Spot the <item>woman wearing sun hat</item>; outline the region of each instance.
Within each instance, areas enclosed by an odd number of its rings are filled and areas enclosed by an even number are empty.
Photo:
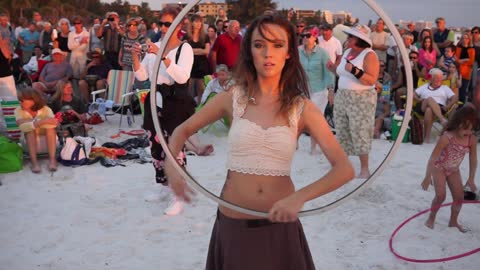
[[[373,134],[376,101],[377,97],[374,85],[377,80],[379,72],[379,64],[378,57],[372,49],[372,42],[369,37],[369,27],[362,25],[356,25],[351,28],[344,31],[348,36],[346,43],[347,48],[342,57],[339,65],[329,64],[329,69],[335,70],[339,77],[338,88],[334,101],[334,115],[337,138],[345,151],[349,155],[359,156],[361,168],[357,178],[367,178],[370,176],[369,165],[369,155]]]

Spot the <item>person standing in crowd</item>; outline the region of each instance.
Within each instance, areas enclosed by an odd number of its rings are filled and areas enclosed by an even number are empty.
[[[124,71],[125,70],[132,71],[132,65],[133,65],[131,49],[137,43],[141,44],[145,44],[145,37],[139,33],[138,28],[139,24],[135,19],[131,18],[131,19],[127,20],[126,27],[126,35],[122,37],[120,48],[120,51],[118,57],[118,62]]]
[[[39,38],[39,34],[36,30],[35,24],[34,23],[30,23],[28,29],[21,32],[18,38],[18,41],[21,47],[22,53],[22,64],[24,64],[28,62],[31,57],[32,56],[35,45],[38,45]]]
[[[472,77],[470,83],[470,91],[473,93],[477,86],[477,70],[480,71],[480,26],[476,26],[472,28],[471,33],[472,37],[473,45],[475,49],[475,62],[472,71]]]
[[[322,24],[320,30],[322,30],[323,34],[318,38],[318,46],[323,49],[326,50],[329,56],[330,60],[333,64],[337,65],[340,63],[341,57],[343,53],[343,50],[341,42],[335,37],[333,35],[333,25],[327,23],[323,23],[325,24]]]
[[[297,33],[298,43],[299,45],[303,45],[303,38],[301,36],[306,26],[306,24],[304,20],[300,19],[297,23],[296,28],[297,26]]]
[[[169,194],[167,185],[169,180],[164,171],[164,164],[166,156],[157,136],[163,136],[167,142],[174,129],[193,114],[195,109],[195,101],[188,92],[188,84],[194,60],[194,55],[192,47],[187,43],[182,41],[177,34],[182,26],[180,23],[174,31],[166,46],[164,53],[161,57],[161,61],[156,82],[155,82],[153,73],[156,56],[162,41],[155,43],[147,42],[149,49],[143,60],[140,62],[141,47],[138,43],[132,49],[133,68],[136,77],[140,82],[149,79],[151,83],[156,83],[157,91],[155,96],[151,96],[149,92],[144,103],[149,104],[151,98],[155,98],[159,115],[153,115],[149,106],[145,106],[144,121],[143,128],[150,132],[151,149],[156,182],[164,186],[161,190],[160,194],[153,194],[146,200],[157,200],[164,195]],[[163,10],[158,24],[162,32],[163,38],[177,15],[178,15],[178,10],[172,7],[168,7]],[[172,195],[169,204],[164,213],[168,215],[178,215],[183,209],[183,201]],[[157,134],[153,124],[153,117],[158,117],[162,128],[162,134]],[[177,161],[181,164],[186,165],[186,161],[185,147],[182,152],[178,151]]]
[[[87,55],[89,43],[89,34],[83,27],[83,23],[81,17],[77,17],[73,19],[74,25],[75,30],[69,33],[68,40],[68,47],[71,51],[70,63],[72,67],[73,71],[73,78],[77,79],[81,79],[80,76],[84,71],[86,66],[87,59]]]
[[[268,212],[268,219],[261,219],[219,205],[211,237],[205,270],[228,269],[269,269],[284,270],[288,269],[307,270],[315,268],[305,235],[298,214],[306,202],[339,188],[353,177],[352,165],[331,132],[323,115],[308,98],[307,79],[299,60],[297,37],[294,27],[282,15],[262,15],[254,20],[246,32],[235,76],[236,85],[229,91],[220,93],[189,119],[176,128],[169,141],[169,147],[173,153],[179,153],[185,142],[194,132],[224,116],[234,118],[230,131],[226,181],[220,196],[228,202],[250,209]],[[332,167],[322,177],[296,192],[290,176],[292,160],[297,146],[298,135],[306,129],[320,144]],[[168,159],[165,168],[171,187],[177,195],[187,201],[191,200],[190,190],[182,176],[173,167],[173,161]]]
[[[411,43],[415,44],[417,42],[418,38],[418,36],[419,32],[417,31],[416,30],[416,26],[414,21],[410,21],[407,26],[408,30],[413,36],[413,42]]]
[[[379,18],[377,21],[375,31],[373,31],[370,35],[371,41],[372,39],[372,47],[373,49],[377,55],[379,60],[386,62],[386,52],[389,46],[389,35],[388,33],[384,31],[385,25],[383,19]]]
[[[429,71],[430,70],[436,66],[436,62],[437,60],[436,55],[436,51],[433,47],[433,40],[429,37],[424,37],[422,46],[419,50],[419,62],[426,70],[425,78],[430,80],[430,76]]]
[[[39,46],[41,47],[43,55],[44,54],[48,54],[49,48],[51,44],[57,35],[57,31],[52,26],[50,22],[44,22],[44,27],[42,31],[40,32],[39,37]]]
[[[64,54],[68,62],[70,58],[70,52],[71,52],[68,46],[68,39],[70,31],[70,22],[69,20],[65,18],[61,18],[58,22],[58,27],[60,28],[60,32],[58,34],[57,38],[54,42],[54,48],[59,48]]]
[[[9,46],[11,47],[10,50],[13,51],[14,47],[15,40],[16,38],[13,30],[10,24],[9,23],[9,17],[4,13],[0,13],[0,34],[3,39],[8,38],[9,40]]]
[[[240,25],[238,21],[232,19],[229,24],[227,32],[217,37],[217,39],[212,49],[212,70],[215,70],[217,64],[225,64],[230,70],[234,67],[238,57],[242,40],[242,36],[239,34],[240,30]]]
[[[217,16],[215,20],[215,25],[217,21],[222,20],[220,21],[225,22],[229,20],[227,16],[226,12],[224,8],[219,8],[217,11]]]
[[[190,30],[186,40],[190,44],[193,49],[194,56],[194,60],[192,69],[190,77],[191,78],[190,82],[189,91],[192,96],[197,98],[197,104],[200,104],[201,100],[204,90],[204,76],[210,74],[209,62],[207,57],[210,51],[210,41],[209,37],[205,33],[204,25],[202,22],[202,18],[196,14],[192,16],[191,21],[192,21]]]
[[[336,70],[339,77],[338,88],[334,101],[334,115],[337,138],[348,155],[354,155],[359,157],[360,161],[360,173],[356,176],[359,178],[367,178],[370,176],[369,163],[369,153],[371,149],[375,116],[375,108],[377,96],[375,88],[379,72],[379,61],[375,52],[371,49],[372,43],[369,37],[369,30],[367,26],[361,25],[357,25],[344,32],[348,35],[347,42],[347,48],[342,57],[341,61]]]
[[[471,34],[467,31],[462,34],[462,37],[458,43],[456,49],[455,55],[456,61],[459,67],[459,71],[461,75],[462,79],[462,84],[459,90],[459,100],[463,103],[465,103],[468,96],[470,100],[473,94],[468,92],[469,86],[473,65],[475,61],[475,49],[473,45]]]
[[[96,33],[100,26],[101,20],[99,17],[95,17],[97,18],[94,18],[92,27],[89,30],[89,32],[90,42],[88,51],[93,51],[97,49],[103,50],[103,44],[101,40],[97,37]]]
[[[42,142],[36,138],[40,135],[45,135],[48,152],[49,160],[48,170],[53,172],[57,170],[56,151],[56,129],[58,122],[50,108],[46,104],[46,102],[41,93],[31,88],[27,88],[22,90],[19,94],[18,98],[20,102],[20,107],[16,109],[14,113],[17,123],[25,138],[28,149],[31,165],[31,169],[33,173],[40,173],[41,171],[37,158],[37,153],[40,146],[38,142]]]
[[[102,38],[105,52],[106,60],[114,69],[121,69],[121,68],[118,62],[118,54],[119,54],[121,38],[124,33],[124,29],[121,29],[120,20],[118,13],[114,12],[107,12],[106,17],[102,22],[99,27],[97,31],[97,37]]]
[[[319,109],[323,114],[329,100],[333,102],[333,86],[335,82],[334,74],[327,69],[327,64],[330,60],[329,56],[327,51],[319,47],[316,43],[319,33],[319,29],[315,26],[307,26],[301,36],[303,40],[302,45],[298,47],[299,49],[299,56],[300,62],[307,75],[311,100]],[[311,148],[310,153],[315,155],[316,149],[316,145],[318,144],[313,137],[310,137],[311,141]],[[327,90],[327,86],[331,88],[331,90]]]
[[[433,40],[437,45],[439,49],[440,54],[437,56],[439,57],[444,54],[445,48],[453,44],[454,42],[455,37],[455,33],[446,28],[446,23],[444,17],[440,17],[435,20],[437,27],[437,28],[433,36]]]
[[[159,40],[161,36],[161,32],[156,22],[152,22],[150,25],[150,29],[148,29],[147,34],[147,38],[151,40],[150,41],[154,43],[159,41],[157,40]]]
[[[377,139],[381,138],[380,134],[385,130],[391,130],[391,117],[390,94],[390,87],[392,83],[392,79],[390,75],[386,71],[386,62],[379,60],[379,73],[375,88],[377,92],[377,101],[375,113],[374,138]],[[385,86],[388,90],[388,95],[384,95]]]

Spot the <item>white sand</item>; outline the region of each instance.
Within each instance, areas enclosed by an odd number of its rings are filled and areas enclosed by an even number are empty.
[[[27,166],[20,172],[0,176],[4,182],[0,189],[0,269],[16,270],[37,269],[203,269],[217,205],[199,194],[180,216],[170,217],[162,215],[167,202],[145,202],[144,197],[149,190],[159,188],[154,182],[152,165],[126,162],[126,167],[105,168],[99,164],[74,168],[62,167],[52,175],[46,172],[47,161],[44,159],[42,175],[32,174]],[[405,262],[395,257],[389,250],[388,241],[393,230],[406,219],[429,206],[434,193],[431,188],[427,193],[420,188],[427,160],[434,144],[421,145],[403,144],[385,171],[364,191],[333,210],[314,216],[301,218],[317,269],[480,269],[480,253],[445,263],[422,264]],[[463,207],[459,221],[471,231],[463,234],[452,228],[447,228],[450,208],[441,208],[434,231],[423,226],[426,216],[422,216],[409,223],[399,232],[394,243],[396,250],[404,256],[425,259],[447,257],[479,248],[480,238],[480,219],[478,204],[470,204]],[[202,140],[215,144],[215,155],[208,157],[189,157],[188,170],[205,186],[218,194],[224,181],[225,137],[211,134],[201,134]],[[320,176],[328,164],[323,156],[309,156],[309,139],[302,136],[294,163],[293,178],[298,188]],[[306,208],[325,205],[359,185],[362,180],[355,180],[338,191],[307,204]],[[112,121],[95,127],[91,134],[101,143],[112,140],[108,138],[117,129],[118,121]],[[377,166],[383,159],[391,142],[376,140],[372,154],[372,164]],[[462,164],[462,175],[468,175],[468,161]],[[122,135],[117,141],[128,139],[129,135]],[[352,161],[358,169],[358,160],[352,157]],[[448,194],[446,202],[452,201]]]

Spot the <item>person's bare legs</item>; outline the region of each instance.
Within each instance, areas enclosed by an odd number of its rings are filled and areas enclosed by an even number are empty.
[[[383,126],[384,121],[384,117],[382,116],[375,118],[374,134],[374,138],[376,139],[380,138],[380,134]]]
[[[203,95],[204,89],[204,83],[203,79],[193,79],[195,84],[196,84],[197,98],[197,104],[199,104],[201,103],[201,99]]]
[[[433,113],[432,111],[429,107],[425,109],[424,116],[424,120],[423,118],[424,124],[424,139],[426,143],[430,143],[431,131],[433,124]]]
[[[449,227],[456,227],[459,231],[463,233],[467,232],[467,230],[461,226],[458,222],[458,218],[460,211],[462,207],[462,202],[464,197],[464,193],[463,189],[461,176],[459,171],[458,171],[447,177],[447,183],[449,187],[452,194],[453,202],[451,209],[451,214],[449,223]]]
[[[422,103],[422,111],[426,111],[427,108],[430,108],[434,116],[436,116],[442,123],[446,121],[447,121],[445,117],[443,115],[439,104],[432,98],[426,98]]]
[[[359,176],[358,174],[357,178],[367,179],[366,178],[370,177],[369,164],[369,155],[367,154],[363,154],[359,155],[360,163],[360,167],[361,165]]]
[[[434,182],[435,196],[433,200],[432,201],[430,215],[424,225],[433,230],[435,221],[436,215],[441,205],[444,201],[446,196],[446,177],[445,175],[440,169],[434,168],[432,174]]]
[[[84,80],[79,80],[78,84],[79,86],[80,93],[82,97],[85,102],[89,102],[90,98],[90,94],[89,87],[88,83]]]
[[[40,173],[41,172],[41,168],[38,163],[37,156],[37,140],[35,131],[33,131],[25,133],[25,137],[29,153],[29,155],[31,163],[31,168],[32,172],[36,173]]]
[[[47,128],[49,129],[45,129],[46,132],[45,137],[46,135],[47,146],[49,158],[49,162],[48,169],[51,171],[56,171],[58,166],[56,158],[56,129],[54,128]]]

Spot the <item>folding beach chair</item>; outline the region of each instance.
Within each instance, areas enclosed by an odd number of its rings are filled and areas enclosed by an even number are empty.
[[[20,106],[20,104],[18,100],[3,100],[0,96],[0,106],[2,110],[3,116],[6,123],[7,134],[7,137],[14,141],[18,142],[19,141],[21,136],[21,132],[16,122],[16,117],[15,119],[14,113],[15,109]]]
[[[129,98],[132,93],[134,81],[134,74],[132,71],[116,70],[110,70],[108,74],[107,80],[107,84],[106,89],[102,89],[91,92],[92,96],[93,103],[90,107],[90,111],[97,111],[106,118],[104,119],[108,121],[107,116],[120,112],[125,106],[129,106],[132,113],[133,109]],[[97,100],[97,95],[107,92],[106,100],[100,99]],[[121,126],[123,115],[122,113],[120,120],[119,126]],[[105,105],[105,112],[100,108]],[[113,110],[115,106],[117,108]]]

